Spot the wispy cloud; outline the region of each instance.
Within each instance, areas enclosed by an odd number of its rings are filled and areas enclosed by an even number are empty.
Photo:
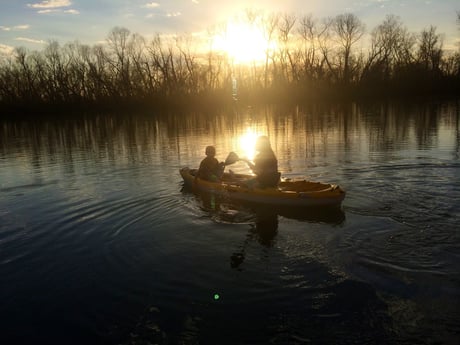
[[[55,13],[60,12],[60,10],[54,9],[46,9],[44,10],[40,10],[36,12],[40,14],[44,14]]]
[[[17,25],[12,27],[0,26],[0,30],[3,31],[15,31],[26,30],[30,28],[30,25]]]
[[[67,7],[71,6],[73,3],[69,0],[47,0],[37,3],[30,4],[26,5],[30,8],[36,9],[38,14],[42,14],[61,13],[77,15],[81,13],[75,9],[64,9]]]
[[[77,15],[81,13],[77,10],[73,9],[68,9],[70,10],[66,10],[62,12],[69,14],[73,14]]]
[[[70,0],[46,0],[38,3],[28,4],[27,6],[31,8],[40,9],[48,9],[66,7],[71,6],[72,4]]]
[[[180,16],[183,14],[180,12],[169,12],[167,13],[148,13],[145,17],[149,19],[151,18],[160,17],[166,17],[171,18]]]
[[[60,13],[70,14],[77,15],[81,13],[77,10],[73,9],[66,10],[58,9],[46,9],[42,10],[37,11],[37,13],[42,14]]]
[[[22,25],[18,25],[13,27],[14,30],[26,30],[30,28],[30,25],[26,24]]]
[[[21,41],[31,43],[41,44],[45,44],[46,42],[42,40],[33,39],[24,37],[18,37],[14,39],[17,41]]]
[[[155,9],[155,11],[150,12],[152,13],[148,13],[144,16],[147,18],[162,17],[177,17],[182,15],[182,13],[177,11],[178,12],[166,12],[160,9],[161,5],[157,2],[148,2],[150,3],[146,3],[141,7],[146,8],[151,10]],[[198,0],[192,0],[190,1],[198,3]]]
[[[146,3],[143,7],[151,9],[160,7],[160,4],[155,2],[150,2],[152,3]]]

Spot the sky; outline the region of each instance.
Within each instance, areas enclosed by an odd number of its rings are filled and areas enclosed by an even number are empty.
[[[148,38],[156,34],[191,34],[203,32],[215,25],[226,21],[248,8],[269,13],[283,13],[301,15],[311,14],[318,19],[334,16],[345,13],[353,13],[364,22],[368,33],[376,26],[383,21],[388,14],[398,15],[411,32],[418,32],[432,25],[437,27],[437,32],[444,34],[444,48],[457,49],[460,39],[460,26],[456,22],[457,13],[460,9],[460,0],[269,0],[157,0],[153,1],[139,0],[0,0],[0,53],[11,51],[15,47],[25,47],[31,50],[42,50],[49,41],[57,41],[61,44],[77,41],[84,44],[94,45],[103,42],[114,27],[122,27]]]

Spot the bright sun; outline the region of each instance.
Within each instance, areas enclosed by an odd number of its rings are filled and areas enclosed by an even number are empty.
[[[260,62],[265,60],[267,52],[275,47],[273,42],[269,42],[264,34],[264,32],[254,24],[243,22],[231,22],[227,24],[226,31],[220,35],[216,35],[213,42],[215,49],[226,52],[235,64],[243,64],[253,62]]]
[[[240,135],[239,138],[239,145],[240,149],[246,159],[247,158],[253,161],[255,154],[255,144],[260,134],[254,129],[250,127],[246,127],[246,132]]]

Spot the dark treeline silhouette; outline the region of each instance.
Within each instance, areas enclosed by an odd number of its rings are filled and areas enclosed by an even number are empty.
[[[171,106],[188,106],[232,102],[232,81],[238,84],[238,100],[250,102],[299,102],[307,100],[356,99],[363,97],[412,97],[432,95],[458,95],[460,88],[460,47],[446,51],[443,46],[443,35],[437,32],[436,27],[430,26],[418,34],[410,33],[399,17],[388,15],[378,26],[367,32],[362,21],[353,14],[342,14],[335,17],[319,20],[310,15],[300,16],[284,14],[260,14],[247,9],[244,20],[262,29],[268,42],[276,42],[276,48],[265,51],[265,60],[242,65],[233,63],[228,55],[213,48],[211,37],[219,32],[219,26],[208,30],[209,50],[199,51],[194,36],[169,37],[157,34],[151,41],[122,27],[114,27],[108,35],[106,44],[90,46],[76,42],[61,45],[52,40],[43,51],[30,51],[18,47],[13,54],[0,60],[0,104],[5,108],[34,109],[47,106],[68,108],[77,107],[150,105],[159,108]],[[456,21],[460,27],[460,11]]]

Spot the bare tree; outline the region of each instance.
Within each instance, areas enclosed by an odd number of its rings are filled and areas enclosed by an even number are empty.
[[[423,66],[426,70],[435,71],[439,71],[442,57],[442,51],[443,41],[440,35],[436,33],[436,27],[432,26],[428,29],[424,29],[419,37],[418,58],[419,61]]]
[[[339,74],[337,70],[337,63],[333,60],[337,57],[334,56],[332,40],[332,32],[333,18],[324,18],[322,22],[317,34],[317,39],[318,45],[322,55],[321,61],[319,66],[320,72],[320,78],[325,78],[329,80],[327,81],[335,80],[335,81],[339,80]],[[325,77],[326,71],[326,66],[327,68],[328,75]]]
[[[342,79],[344,83],[348,84],[350,80],[352,68],[351,59],[352,47],[363,35],[365,31],[365,26],[356,15],[348,13],[336,16],[332,22],[332,29],[335,34],[335,38],[341,48],[339,53],[343,60]]]
[[[410,34],[401,21],[399,17],[392,15],[388,15],[385,20],[372,31],[371,38],[371,45],[369,49],[369,53],[363,74],[363,78],[369,78],[371,74],[380,73],[383,80],[389,80],[397,66],[404,66],[410,64],[413,60],[413,55],[412,51],[415,41],[414,35]]]
[[[202,94],[229,94],[233,75],[238,79],[239,90],[256,91],[262,88],[276,90],[273,86],[279,81],[283,82],[276,87],[282,92],[296,88],[300,90],[328,90],[341,91],[359,81],[364,88],[377,91],[388,90],[399,92],[428,92],[458,88],[460,77],[460,50],[449,52],[443,50],[443,37],[433,25],[425,29],[418,35],[411,34],[398,17],[389,14],[371,33],[371,40],[366,53],[357,45],[364,33],[364,25],[354,14],[344,14],[319,21],[310,15],[299,18],[294,15],[275,13],[267,15],[248,9],[240,19],[262,31],[269,46],[265,53],[265,64],[233,65],[231,57],[213,49],[213,38],[218,29],[225,33],[225,27],[216,27],[208,33],[209,49],[203,52],[197,48],[193,36],[169,36],[157,34],[148,44],[142,36],[130,33],[128,29],[116,27],[109,32],[106,45],[89,46],[74,42],[62,46],[52,41],[41,51],[30,52],[23,48],[16,49],[13,54],[0,59],[0,103],[11,104],[63,104],[77,102],[112,102],[117,100],[158,99],[180,95],[195,96]],[[307,83],[315,82],[318,87],[298,88],[301,82]],[[460,11],[454,15],[460,30]],[[276,40],[277,46],[271,46]]]
[[[130,36],[130,32],[128,29],[120,27],[115,27],[110,32],[107,38],[108,45],[114,57],[109,60],[115,80],[117,84],[116,87],[117,93],[121,93],[121,96],[127,96],[130,94],[131,84],[129,72],[130,64],[130,60],[127,53],[128,47],[128,40]]]
[[[278,40],[280,45],[279,50],[279,60],[281,68],[281,73],[280,77],[283,82],[291,82],[296,74],[290,47],[290,37],[297,19],[295,15],[291,14],[284,14],[280,19],[278,23]]]
[[[131,90],[136,97],[141,97],[145,96],[145,91],[148,90],[148,75],[145,69],[145,60],[146,62],[145,53],[146,49],[145,48],[146,44],[145,40],[141,35],[137,34],[132,34],[128,42],[127,49],[127,53],[128,57],[131,62],[129,70],[129,79],[131,83]]]
[[[208,91],[212,89],[217,85],[218,81],[218,75],[217,71],[220,71],[222,64],[221,65],[222,60],[220,57],[221,54],[214,50],[214,36],[219,35],[225,36],[227,29],[227,24],[220,24],[208,28],[207,33],[209,43],[209,47],[206,56],[206,64],[203,64],[203,68],[201,74],[201,80],[204,89]],[[233,73],[232,63],[227,59],[229,65],[230,73]]]
[[[317,64],[317,45],[316,40],[317,34],[317,23],[311,14],[307,16],[303,16],[300,20],[300,25],[298,31],[302,40],[301,53],[300,59],[302,66],[304,76],[308,79],[312,79],[313,77],[315,65]]]
[[[18,76],[21,81],[18,85],[18,90],[21,96],[25,99],[32,99],[37,96],[36,85],[36,77],[35,72],[33,66],[30,62],[28,51],[24,48],[17,48],[15,51],[15,60],[18,65]]]
[[[270,59],[274,64],[274,52],[270,49],[271,44],[275,38],[275,34],[278,23],[281,17],[277,14],[272,13],[264,18],[263,23],[263,28],[262,32],[264,33],[266,42],[268,46],[265,52],[264,78],[264,87],[267,88],[269,79],[269,63]]]

